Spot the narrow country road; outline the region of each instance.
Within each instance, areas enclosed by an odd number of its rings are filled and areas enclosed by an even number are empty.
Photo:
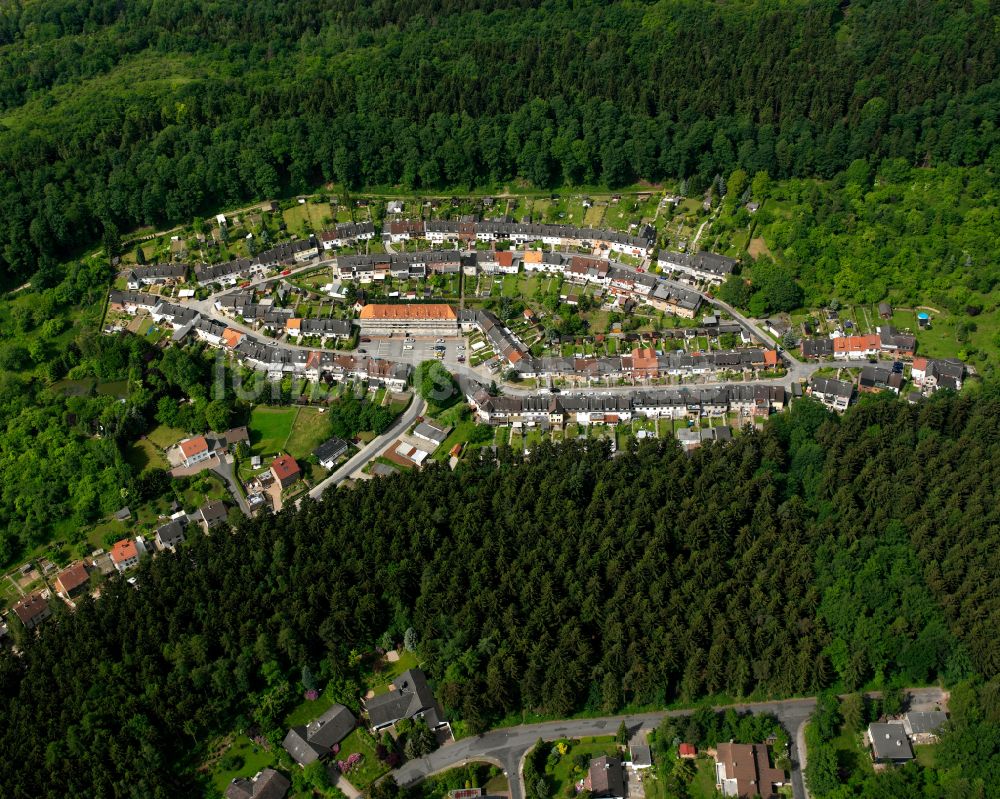
[[[431,775],[474,761],[486,761],[501,767],[509,779],[512,799],[524,799],[525,791],[521,776],[521,766],[524,756],[539,739],[550,740],[598,735],[613,735],[623,719],[632,737],[638,730],[656,728],[665,717],[690,715],[694,710],[672,710],[633,715],[554,721],[492,730],[479,736],[461,739],[440,749],[421,759],[408,762],[394,772],[393,776],[401,786],[409,786]],[[718,710],[730,709],[774,714],[789,732],[793,775],[793,787],[795,799],[805,799],[798,767],[798,748],[795,743],[795,732],[811,714],[816,702],[814,698],[720,706]]]
[[[308,496],[318,500],[326,489],[345,480],[357,470],[386,450],[401,433],[407,429],[426,408],[426,402],[416,394],[409,406],[386,432],[374,439],[317,485],[309,491]]]

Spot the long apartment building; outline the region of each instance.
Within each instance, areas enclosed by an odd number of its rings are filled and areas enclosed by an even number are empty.
[[[314,236],[309,238],[282,244],[261,253],[250,259],[240,259],[213,265],[198,265],[194,267],[195,279],[200,284],[218,283],[222,285],[234,285],[241,280],[245,280],[254,276],[263,274],[269,269],[301,263],[317,256],[319,252],[319,242]]]
[[[358,318],[358,323],[363,334],[388,335],[397,332],[409,332],[421,335],[453,336],[459,333],[458,315],[451,306],[443,303],[413,304],[368,304],[362,308]]]
[[[366,254],[340,256],[337,261],[337,269],[341,280],[358,280],[363,283],[384,280],[389,277],[399,279],[422,278],[430,274],[456,274],[462,270],[463,256],[456,250],[424,251],[412,253]]]
[[[765,417],[785,407],[788,397],[784,387],[753,384],[724,386],[716,388],[637,391],[629,393],[586,393],[542,394],[492,397],[484,390],[480,389],[466,397],[479,422],[497,425],[521,423],[525,425],[556,426],[571,422],[583,424],[627,422],[640,417],[653,419],[664,418],[680,419],[706,416],[717,417],[732,412],[742,412],[754,417]]]
[[[478,221],[464,220],[399,220],[388,223],[384,235],[389,241],[400,242],[415,239],[424,239],[435,243],[454,242],[491,242],[508,240],[515,244],[525,244],[538,241],[552,246],[579,246],[632,255],[638,257],[648,257],[655,246],[655,230],[649,225],[638,226],[635,233],[625,233],[614,230],[547,224],[518,223],[511,220],[492,220]]]

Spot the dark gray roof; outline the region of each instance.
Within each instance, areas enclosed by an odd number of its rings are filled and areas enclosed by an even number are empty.
[[[412,669],[403,673],[392,682],[393,690],[366,700],[365,706],[372,726],[377,728],[390,725],[401,719],[422,716],[432,730],[443,721],[442,715],[424,674],[421,669]]]
[[[290,781],[283,775],[273,769],[267,768],[260,772],[251,779],[241,778],[234,779],[227,788],[225,793],[226,799],[283,799],[291,785]]]
[[[307,725],[294,727],[289,730],[283,742],[283,748],[302,766],[308,765],[329,752],[333,746],[345,738],[356,727],[356,721],[351,711],[341,704],[335,704],[330,709]]]
[[[440,444],[447,438],[449,431],[427,422],[422,422],[414,428],[414,434],[420,437],[425,438]]]
[[[348,443],[341,438],[333,437],[321,444],[313,453],[318,461],[323,461],[333,459],[340,456],[348,448]]]
[[[214,501],[207,503],[200,508],[198,512],[202,520],[211,525],[213,522],[223,520],[227,518],[227,509],[225,503],[221,501]]]
[[[913,753],[902,723],[872,723],[869,728],[869,732],[876,759],[881,760],[892,760],[897,761],[913,759]]]
[[[922,711],[918,712],[909,712],[904,717],[904,726],[909,734],[934,734],[944,724],[947,719],[947,715],[942,711]]]
[[[635,744],[630,746],[630,751],[632,758],[633,767],[643,767],[652,765],[651,752],[650,747],[646,745]]]
[[[613,799],[625,796],[625,790],[624,775],[621,760],[616,757],[603,756],[592,760],[589,769],[589,774],[592,796],[596,799]]]
[[[157,528],[156,537],[162,546],[174,546],[184,540],[184,529],[182,524],[177,520],[173,520]]]

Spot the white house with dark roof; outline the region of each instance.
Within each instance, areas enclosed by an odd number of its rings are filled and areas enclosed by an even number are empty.
[[[391,683],[387,692],[365,700],[365,707],[372,730],[376,732],[389,727],[403,719],[422,718],[432,731],[449,726],[422,670],[412,669],[403,673]]]

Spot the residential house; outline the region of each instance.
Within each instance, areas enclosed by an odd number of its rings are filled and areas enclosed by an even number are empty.
[[[693,744],[685,742],[679,743],[678,752],[679,757],[683,759],[693,759],[697,757],[697,747]]]
[[[110,553],[111,560],[117,570],[122,573],[138,565],[142,557],[146,555],[145,543],[141,537],[122,539],[114,544]]]
[[[109,309],[113,311],[124,312],[134,315],[141,311],[149,312],[161,302],[160,298],[152,295],[133,291],[125,291],[111,290],[109,294]]]
[[[313,453],[320,465],[327,469],[332,469],[342,455],[348,451],[348,442],[336,437],[333,437],[322,443]]]
[[[724,742],[717,745],[716,765],[716,786],[724,795],[748,799],[759,797],[767,799],[777,795],[777,788],[786,784],[786,773],[771,766],[767,746],[763,744],[741,744],[730,742]]]
[[[222,438],[228,448],[233,449],[241,442],[249,443],[249,435],[247,427],[241,426],[242,427],[232,428],[228,430],[223,434]]]
[[[182,440],[179,444],[180,451],[184,459],[183,466],[188,467],[192,466],[211,457],[213,453],[205,436],[198,436],[194,438]]]
[[[193,518],[200,524],[206,534],[216,527],[226,522],[228,518],[228,511],[224,502],[220,500],[209,502],[200,507],[195,513]]]
[[[144,286],[170,283],[182,281],[185,277],[187,272],[187,266],[182,264],[157,264],[145,266],[136,266],[129,271],[126,276],[127,288],[134,291]]]
[[[295,459],[288,455],[280,455],[274,459],[270,468],[271,473],[282,489],[286,488],[299,480],[301,476],[301,470]]]
[[[870,724],[865,736],[870,748],[873,761],[879,764],[897,764],[904,763],[913,759],[914,755],[903,724],[898,722],[892,723],[874,723]]]
[[[829,338],[806,338],[801,341],[801,353],[804,358],[817,360],[829,358],[833,356],[834,347],[833,340]]]
[[[886,325],[878,328],[881,350],[896,356],[913,357],[916,349],[916,339],[914,335],[898,333],[892,326]]]
[[[448,723],[443,717],[443,713],[434,696],[422,670],[412,669],[403,673],[392,682],[387,692],[365,700],[364,704],[370,725],[375,732],[391,726],[402,719],[422,718],[431,730],[447,727]]]
[[[897,368],[888,365],[874,364],[867,364],[862,368],[858,381],[858,390],[862,393],[877,393],[885,391],[890,391],[898,395],[903,384],[902,363],[898,361]]]
[[[173,519],[157,528],[155,535],[155,540],[157,547],[160,551],[167,550],[173,552],[182,543],[186,540],[184,526],[179,518]]]
[[[911,368],[911,378],[916,385],[930,392],[944,387],[956,391],[961,389],[965,371],[965,365],[957,359],[940,360],[923,358],[914,358]]]
[[[883,301],[878,304],[878,312],[880,317],[886,320],[891,319],[893,312],[890,303]]]
[[[330,709],[306,725],[292,727],[288,732],[283,742],[283,747],[299,765],[304,767],[329,754],[334,746],[340,743],[356,726],[356,719],[348,708],[341,704],[334,704]]]
[[[702,281],[714,284],[721,284],[734,270],[737,264],[736,259],[708,252],[701,252],[694,254],[661,251],[658,257],[658,266],[663,270],[680,272],[685,280]]]
[[[591,760],[587,775],[584,781],[584,788],[590,792],[593,799],[624,799],[626,795],[624,772],[621,759],[611,756],[603,756]]]
[[[881,339],[877,333],[857,336],[838,336],[833,339],[833,358],[841,360],[862,360],[878,356],[882,346]]]
[[[903,728],[913,744],[924,744],[933,743],[938,740],[938,732],[947,720],[947,716],[945,712],[938,710],[932,711],[919,711],[906,713],[903,718]]]
[[[13,606],[13,611],[26,629],[32,630],[52,615],[52,610],[47,600],[40,591],[19,599]]]
[[[89,585],[89,570],[84,562],[78,561],[59,572],[54,582],[54,586],[57,594],[64,599],[72,599],[86,592]]]
[[[234,778],[230,783],[225,792],[226,799],[284,799],[292,783],[285,776],[273,769],[267,767],[250,779],[244,778]]]
[[[846,410],[850,403],[854,393],[854,388],[852,383],[831,378],[819,377],[812,377],[809,382],[809,394],[817,399],[830,408],[839,411]]]

